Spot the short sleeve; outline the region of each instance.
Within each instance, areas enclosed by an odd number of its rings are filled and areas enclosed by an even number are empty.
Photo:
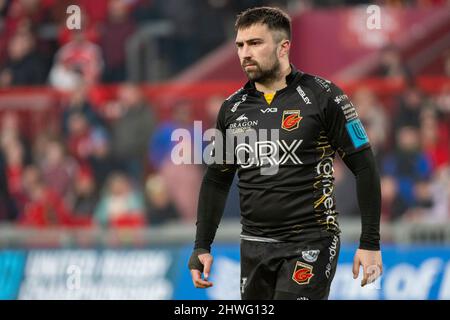
[[[338,87],[331,82],[329,92],[323,93],[327,96],[324,102],[325,106],[324,112],[325,114],[325,124],[328,138],[334,149],[340,152],[342,151],[348,155],[370,147],[369,140],[363,125],[358,115],[355,107],[346,94]]]

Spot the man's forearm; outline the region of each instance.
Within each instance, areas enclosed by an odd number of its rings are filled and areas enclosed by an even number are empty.
[[[215,237],[218,226],[222,217],[229,190],[233,180],[235,171],[230,169],[230,170],[223,171],[218,168],[209,167],[206,172],[203,179],[200,191],[197,215],[197,228],[195,244],[195,249],[205,249],[210,251],[211,245]]]
[[[358,203],[361,213],[361,218],[362,230],[359,248],[369,250],[380,250],[380,223],[381,201],[381,197],[380,178],[373,154],[370,148],[357,153],[347,156],[343,160],[356,177],[356,186]]]

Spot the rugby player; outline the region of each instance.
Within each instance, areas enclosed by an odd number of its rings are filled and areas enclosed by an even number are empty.
[[[209,278],[213,259],[211,247],[222,216],[229,189],[236,172],[239,178],[239,185],[242,230],[241,235],[241,299],[327,299],[336,269],[340,246],[340,229],[338,224],[334,191],[333,162],[337,153],[355,176],[362,228],[359,245],[354,256],[353,277],[357,279],[362,265],[362,286],[374,281],[382,274],[382,263],[380,244],[380,179],[368,138],[354,106],[346,94],[335,84],[323,78],[300,71],[290,62],[289,55],[291,44],[291,21],[289,16],[279,8],[260,7],[247,10],[238,15],[235,26],[237,52],[248,81],[241,89],[224,101],[218,114],[217,127],[222,137],[216,141],[215,152],[223,148],[224,162],[217,161],[208,166],[200,189],[195,246],[188,264],[195,288],[207,288],[213,285]],[[224,147],[236,140],[242,141],[230,150]],[[256,140],[249,139],[249,132],[255,132]],[[220,146],[220,140],[226,141]]]

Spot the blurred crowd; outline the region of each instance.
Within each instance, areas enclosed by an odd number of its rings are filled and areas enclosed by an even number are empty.
[[[195,221],[197,202],[204,167],[200,165],[175,165],[170,158],[174,144],[171,140],[172,130],[181,128],[193,133],[194,108],[190,100],[180,100],[171,107],[170,118],[160,118],[156,107],[142,91],[142,87],[127,81],[126,42],[147,23],[166,19],[176,23],[177,35],[160,41],[173,74],[178,72],[224,41],[232,33],[235,14],[245,8],[256,5],[271,4],[289,6],[294,1],[269,1],[193,0],[188,2],[171,0],[97,0],[93,1],[39,0],[0,0],[0,88],[48,84],[65,92],[56,130],[43,130],[33,135],[25,134],[23,117],[11,108],[0,113],[0,222],[7,221],[23,226],[44,227],[51,225],[71,227],[89,227],[96,225],[107,227],[142,227],[175,221],[189,223]],[[383,79],[400,78],[405,79],[406,89],[386,98],[378,95],[368,87],[360,86],[350,96],[367,131],[380,170],[382,190],[382,220],[387,221],[423,221],[438,222],[450,219],[450,87],[445,87],[439,94],[429,95],[420,89],[414,76],[404,64],[394,45],[382,49],[380,65],[375,75]],[[336,194],[338,210],[346,217],[359,216],[354,177],[338,159],[335,164]],[[96,105],[89,94],[91,88],[98,83],[120,83],[115,97],[102,106]],[[82,31],[69,31],[65,26],[67,5],[79,3],[85,13]],[[202,98],[206,122],[203,131],[213,126],[224,96],[214,95]],[[233,184],[224,217],[240,217],[236,185]],[[450,52],[445,52],[443,76],[450,77]],[[441,4],[442,1],[418,1],[422,4]],[[408,1],[386,1],[392,4],[399,3],[407,5]],[[354,4],[359,1],[345,1]]]
[[[24,134],[24,119],[17,111],[9,110],[0,114],[0,221],[13,221],[26,226],[37,226],[59,225],[79,227],[96,225],[107,226],[139,227],[174,221],[192,223],[195,219],[198,194],[202,177],[202,170],[199,166],[174,164],[171,160],[171,152],[175,143],[170,140],[174,129],[183,128],[192,131],[192,106],[187,102],[178,102],[171,111],[172,117],[168,119],[158,119],[157,113],[144,96],[140,86],[128,82],[118,86],[115,98],[107,101],[100,109],[91,103],[86,85],[78,87],[62,100],[63,105],[57,123],[59,127],[56,131],[44,126],[39,132],[29,135]],[[214,104],[214,109],[210,116],[215,118],[219,104]],[[209,126],[213,123],[212,117]]]
[[[74,87],[80,77],[88,84],[118,82],[129,79],[127,64],[127,48],[150,25],[160,22],[168,22],[172,27],[173,32],[166,36],[157,38],[151,45],[160,51],[155,57],[160,65],[165,65],[167,76],[176,74],[219,45],[233,32],[234,19],[237,13],[248,7],[269,4],[284,6],[287,1],[246,0],[242,1],[218,0],[192,0],[188,1],[166,0],[36,0],[0,0],[0,87],[31,85],[36,85],[49,83],[57,88],[70,89]],[[81,9],[80,29],[69,30],[65,24],[70,16],[65,9],[76,3]],[[137,54],[131,59],[140,59],[139,55],[146,55],[145,48],[147,44],[143,42]]]
[[[142,66],[137,72],[144,70],[149,58],[147,45],[151,38],[146,32],[148,26],[160,22],[167,22],[171,27],[166,35],[161,34],[150,42],[151,50],[159,51],[151,56],[164,71],[154,77],[160,80],[167,79],[191,65],[204,55],[234,36],[234,22],[236,14],[249,7],[264,5],[273,5],[294,10],[303,7],[338,5],[354,5],[371,2],[383,5],[441,5],[447,2],[438,0],[406,1],[348,1],[246,0],[242,1],[224,0],[192,0],[186,1],[166,0],[0,0],[0,87],[49,84],[61,89],[74,89],[80,77],[88,84],[118,82],[130,79],[130,60],[139,60]],[[74,3],[81,7],[81,30],[69,30],[66,25],[69,14],[65,10]],[[144,37],[146,41],[138,43],[139,49],[134,54],[128,53],[139,37]],[[133,76],[134,80],[146,80],[155,78],[138,74]]]

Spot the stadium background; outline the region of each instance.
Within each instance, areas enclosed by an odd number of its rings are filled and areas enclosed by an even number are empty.
[[[293,44],[291,59],[298,68],[334,81],[350,95],[367,130],[382,176],[382,250],[385,269],[381,280],[363,290],[351,275],[351,263],[360,232],[360,222],[353,178],[349,170],[338,160],[335,167],[336,193],[343,243],[338,270],[331,292],[331,299],[450,299],[450,5],[448,1],[347,1],[119,0],[72,1],[60,0],[2,0],[0,7],[0,299],[239,299],[239,208],[236,186],[232,187],[213,251],[215,258],[212,275],[215,286],[207,291],[194,289],[187,267],[195,232],[195,211],[204,165],[175,165],[170,161],[171,133],[175,128],[185,128],[195,136],[193,120],[202,121],[202,130],[212,127],[221,102],[245,82],[236,55],[233,24],[236,14],[246,8],[258,5],[276,5],[287,10],[293,18]],[[81,31],[68,30],[66,8],[77,3],[81,9]],[[370,29],[366,23],[374,11],[366,11],[371,3],[381,6],[381,28]]]

